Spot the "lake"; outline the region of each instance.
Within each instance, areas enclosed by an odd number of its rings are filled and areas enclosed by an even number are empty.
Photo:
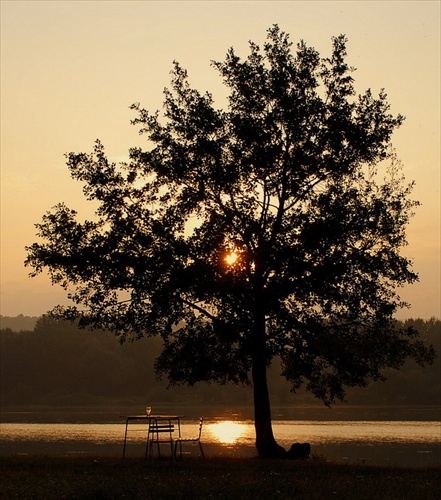
[[[333,461],[379,465],[418,466],[441,465],[441,422],[439,418],[439,408],[422,409],[403,409],[396,413],[394,419],[380,418],[389,414],[384,408],[362,412],[348,409],[329,413],[318,409],[278,408],[273,413],[273,432],[278,443],[288,449],[293,442],[310,442],[313,454]],[[1,412],[1,424],[0,455],[5,456],[16,454],[92,454],[99,456],[121,454],[124,435],[124,413],[116,414],[116,410],[99,412],[21,411]],[[224,415],[214,414],[206,416],[202,436],[202,441],[207,455],[226,456],[255,456],[253,423],[246,411],[225,410]],[[170,407],[166,413],[176,413],[189,416],[182,419],[181,432],[184,437],[196,437],[198,428],[195,408],[180,408],[172,412]],[[145,449],[145,424],[135,428],[141,432],[130,432],[126,453],[128,457],[142,456]],[[197,447],[187,447],[184,451],[198,453]],[[298,418],[292,418],[293,411]]]

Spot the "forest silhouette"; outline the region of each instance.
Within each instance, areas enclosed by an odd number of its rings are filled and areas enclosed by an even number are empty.
[[[160,338],[144,338],[133,343],[120,344],[110,332],[81,330],[75,325],[46,316],[35,318],[20,316],[15,318],[1,317],[0,344],[1,359],[0,368],[0,390],[2,407],[20,407],[33,405],[64,406],[144,405],[147,400],[153,404],[187,404],[202,405],[207,408],[222,405],[241,406],[252,405],[252,390],[248,387],[199,383],[192,387],[182,386],[168,387],[168,381],[157,380],[154,370],[155,358],[160,354],[162,347]],[[399,370],[388,369],[384,373],[388,380],[371,384],[365,389],[348,389],[347,396],[348,403],[352,405],[441,405],[441,321],[433,318],[429,320],[411,319],[404,322],[404,326],[415,326],[427,344],[433,344],[438,356],[433,365],[421,367],[414,361],[409,361]],[[290,387],[274,363],[268,372],[273,405],[317,405],[321,403],[308,393],[301,390],[294,396],[290,391]]]

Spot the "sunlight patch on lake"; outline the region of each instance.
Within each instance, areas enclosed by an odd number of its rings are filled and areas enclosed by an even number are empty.
[[[220,422],[207,425],[208,430],[212,434],[215,439],[221,443],[228,444],[232,444],[236,442],[247,432],[248,426],[245,424],[229,421]]]

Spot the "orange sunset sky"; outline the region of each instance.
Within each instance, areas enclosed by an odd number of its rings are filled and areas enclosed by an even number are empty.
[[[440,293],[440,1],[92,1],[1,1],[1,315],[41,315],[58,303],[66,303],[63,290],[51,286],[46,274],[34,279],[28,278],[29,269],[24,268],[25,246],[35,242],[35,225],[47,209],[62,201],[85,216],[91,216],[91,209],[83,197],[80,184],[70,179],[64,157],[65,152],[90,152],[96,139],[101,140],[109,157],[115,161],[126,159],[131,146],[148,146],[130,121],[136,115],[128,107],[136,101],[151,111],[162,108],[163,88],[169,83],[174,58],[188,71],[191,84],[202,92],[211,91],[218,107],[225,107],[225,89],[218,74],[210,65],[210,60],[223,60],[229,47],[233,45],[239,55],[248,56],[248,39],[263,46],[267,30],[274,22],[289,33],[294,44],[302,38],[326,57],[330,54],[332,36],[344,33],[348,36],[348,62],[357,68],[354,78],[357,91],[361,93],[370,87],[375,94],[384,86],[394,114],[403,113],[407,119],[392,139],[408,179],[417,181],[413,196],[422,203],[408,230],[409,245],[402,251],[414,260],[414,269],[420,274],[420,282],[401,291],[402,298],[410,302],[413,308],[399,312],[398,318],[441,316]]]

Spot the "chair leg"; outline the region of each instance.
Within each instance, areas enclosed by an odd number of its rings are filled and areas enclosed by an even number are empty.
[[[198,442],[202,457],[205,458],[205,455],[203,449],[202,444],[199,440]]]
[[[123,453],[122,457],[124,460],[126,451],[127,437],[128,427],[128,423],[126,421],[125,432],[124,438]]]
[[[150,441],[148,444],[147,450],[147,454],[146,456],[150,458],[153,458],[153,453],[154,455],[153,448],[153,443]]]

